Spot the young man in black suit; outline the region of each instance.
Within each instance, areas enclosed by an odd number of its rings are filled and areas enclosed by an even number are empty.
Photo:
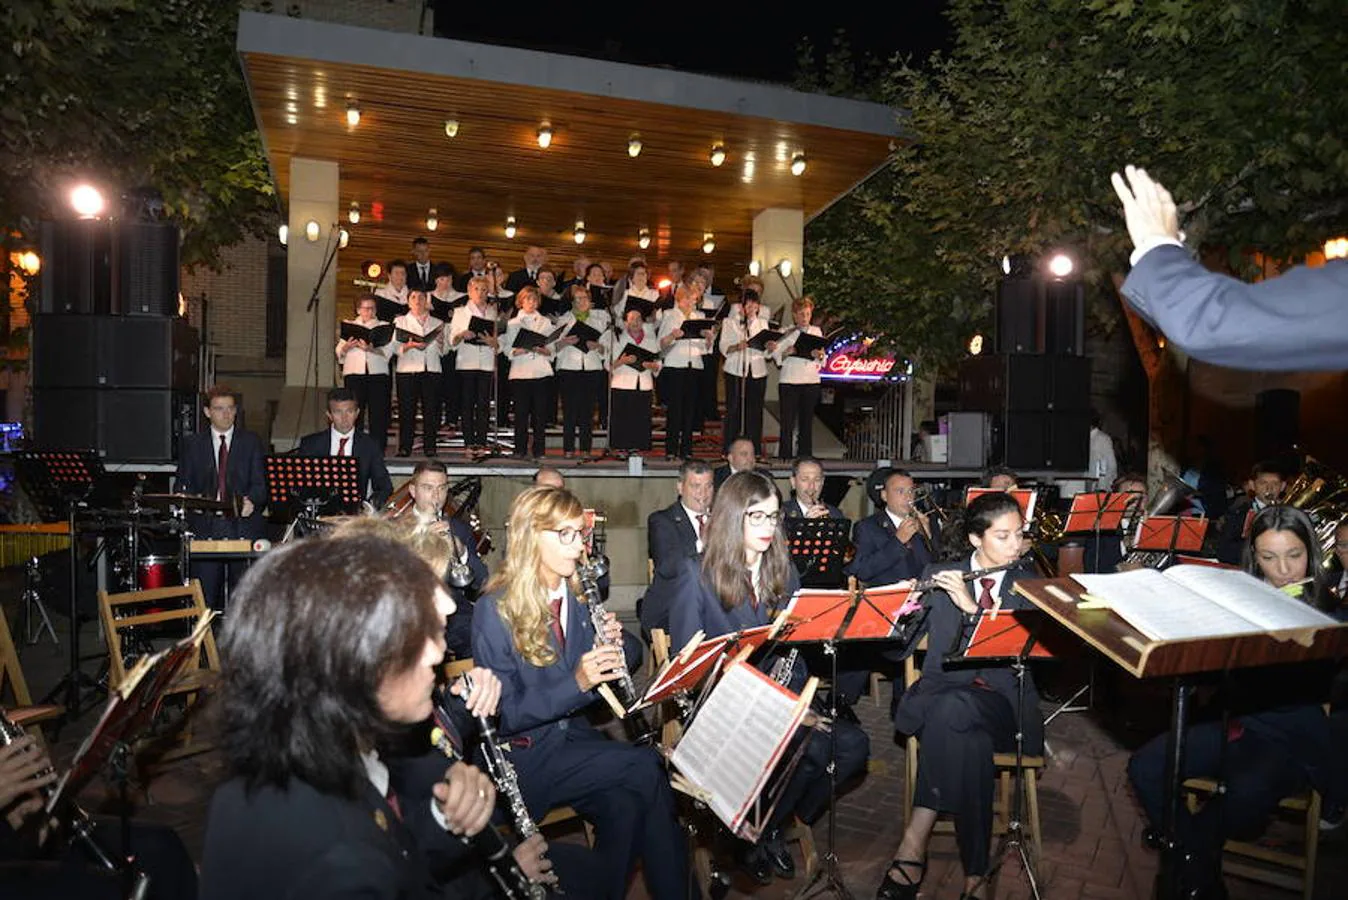
[[[264,532],[262,512],[267,496],[262,443],[257,434],[235,427],[238,399],[230,389],[217,385],[208,392],[204,411],[209,423],[208,429],[182,439],[174,491],[223,501],[231,506],[232,516],[213,512],[190,514],[188,522],[195,539],[245,539],[252,541],[262,537]],[[230,567],[229,563],[204,560],[198,557],[192,563],[192,576],[200,579],[206,602],[216,609],[222,609],[221,589]]]
[[[407,277],[406,282],[409,290],[423,291],[428,294],[436,288],[436,276],[435,271],[438,265],[431,261],[428,241],[423,235],[412,240],[413,260],[407,267]],[[453,266],[446,263],[449,267],[451,276],[453,275]]]
[[[327,416],[331,428],[302,437],[298,446],[298,455],[306,457],[351,456],[357,459],[359,492],[362,499],[366,499],[376,511],[382,509],[392,493],[393,486],[383,458],[382,448],[376,440],[355,428],[360,412],[354,393],[346,388],[335,388],[329,391],[327,398]]]
[[[823,501],[822,494],[825,478],[823,468],[818,460],[808,456],[796,459],[793,463],[790,478],[793,497],[790,501],[785,502],[782,508],[785,518],[827,518],[841,520],[847,519],[839,508]]]
[[[873,515],[857,522],[852,536],[857,553],[846,571],[867,586],[883,585],[918,576],[934,559],[933,547],[939,547],[939,534],[927,534],[932,525],[923,514],[914,510],[915,481],[907,471],[893,468],[885,479],[880,497],[885,507]]]
[[[677,487],[678,499],[668,507],[651,513],[648,517],[648,553],[653,566],[652,582],[639,605],[638,615],[644,630],[648,633],[654,628],[669,629],[670,603],[675,599],[672,590],[684,560],[700,558],[703,548],[703,540],[713,497],[713,473],[706,462],[699,460],[686,460],[680,467]]]

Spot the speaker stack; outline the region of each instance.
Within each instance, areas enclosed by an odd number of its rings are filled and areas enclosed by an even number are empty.
[[[156,223],[91,220],[43,222],[43,274],[32,344],[35,403],[35,442],[42,449],[95,449],[108,459],[132,462],[173,461],[178,437],[193,426],[197,402],[198,332],[177,316],[179,264],[177,227]]]
[[[989,459],[1020,469],[1084,470],[1089,463],[1090,397],[1090,360],[1084,356],[1084,293],[1080,282],[1048,280],[1036,276],[1002,280],[996,293],[996,353],[964,359],[959,369],[959,401],[961,411],[990,413],[992,420]]]

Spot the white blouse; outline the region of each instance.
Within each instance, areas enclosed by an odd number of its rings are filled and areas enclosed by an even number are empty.
[[[794,327],[784,335],[772,357],[781,367],[779,378],[779,384],[820,384],[820,372],[821,364],[818,360],[801,358],[793,355],[793,348],[802,330]],[[811,325],[803,329],[804,333],[822,338],[822,330],[817,326]]]
[[[585,350],[578,345],[557,345],[556,362],[556,371],[598,371],[606,368],[605,350],[606,342],[602,339],[610,331],[611,321],[608,312],[591,309],[585,324],[599,332],[601,336],[600,345],[596,350]],[[570,327],[576,320],[574,313],[569,311],[557,318],[554,328],[563,326]]]
[[[663,369],[703,369],[702,356],[710,351],[704,338],[680,338],[672,342],[664,352]],[[662,344],[667,337],[680,328],[686,318],[680,308],[676,307],[665,312],[661,319],[658,336]]]
[[[653,371],[643,367],[639,370],[626,365],[617,366],[615,361],[623,355],[623,349],[632,343],[652,352],[659,353],[659,340],[653,327],[646,325],[642,330],[642,340],[638,343],[625,328],[618,334],[612,345],[614,349],[610,355],[611,375],[611,387],[616,390],[633,390],[652,391],[654,384],[654,375],[658,374],[659,368]]]
[[[526,380],[550,377],[553,373],[553,361],[551,353],[545,354],[535,350],[517,355],[513,353],[514,343],[521,330],[525,329],[545,335],[549,334],[555,329],[548,318],[539,312],[517,314],[509,323],[501,345],[502,351],[510,361],[509,380]],[[551,351],[554,347],[550,345],[547,349]]]

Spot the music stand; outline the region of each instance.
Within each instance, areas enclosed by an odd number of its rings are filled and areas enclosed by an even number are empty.
[[[305,514],[312,518],[320,514],[348,514],[358,511],[363,499],[359,493],[358,462],[354,456],[333,457],[329,456],[309,457],[272,455],[264,460],[270,503],[273,509],[292,510],[297,502],[304,507]]]
[[[850,522],[845,519],[792,517],[785,520],[788,549],[803,586],[833,588],[845,584],[844,555],[850,537]]]
[[[1164,552],[1166,559],[1174,559],[1177,551],[1201,552],[1209,522],[1206,518],[1171,516],[1154,516],[1145,518],[1138,525],[1133,550]]]
[[[1034,518],[1038,499],[1038,491],[1030,488],[1015,488],[1003,491],[981,487],[968,487],[965,493],[965,508],[975,499],[985,494],[996,493],[1006,493],[1012,496],[1021,508],[1023,522],[1027,530]]]
[[[1102,532],[1117,532],[1122,526],[1124,518],[1132,513],[1143,501],[1142,495],[1137,493],[1090,492],[1075,494],[1063,528],[1063,533],[1090,533],[1094,535],[1094,553],[1091,567],[1092,571],[1098,570],[1100,538]]]

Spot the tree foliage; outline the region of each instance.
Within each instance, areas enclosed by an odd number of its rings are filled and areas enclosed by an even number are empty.
[[[807,229],[806,286],[847,323],[879,331],[920,359],[949,361],[972,332],[985,325],[1002,255],[1068,248],[1077,259],[1088,284],[1097,326],[1118,310],[1108,274],[1125,269],[1129,244],[1107,176],[1128,162],[1143,165],[1159,177],[1180,201],[1189,242],[1228,248],[1234,260],[1253,249],[1283,260],[1298,257],[1348,228],[1348,52],[1348,20],[1340,0],[1192,0],[1148,4],[1126,0],[951,0],[948,13],[955,31],[955,49],[918,67],[896,58],[875,90],[878,97],[904,111],[913,142],[898,146],[889,165]],[[821,89],[846,79],[827,73],[814,79]]]
[[[186,264],[218,264],[220,248],[262,231],[275,215],[272,184],[235,50],[238,3],[227,0],[7,0],[0,8],[0,28],[8,52],[0,55],[0,119],[5,133],[0,149],[0,224],[29,235],[40,218],[63,215],[67,187],[78,178],[104,185],[114,205],[123,192],[153,187],[163,195],[166,213],[184,229],[183,259]]]

